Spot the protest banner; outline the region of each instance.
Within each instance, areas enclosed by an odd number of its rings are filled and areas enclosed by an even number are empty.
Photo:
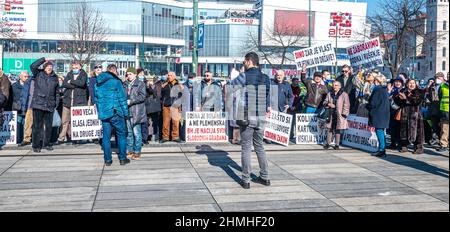
[[[319,126],[319,120],[316,114],[296,114],[296,126],[295,130],[296,140],[296,144],[324,144],[327,136],[326,129],[321,129]]]
[[[3,113],[3,117],[4,121],[2,126],[0,129],[0,145],[13,145],[17,144],[17,112],[15,111],[6,111],[4,112]]]
[[[227,127],[226,121],[227,123],[226,113],[222,112],[186,112],[186,143],[202,143],[217,142],[219,143],[224,142],[228,142]]]
[[[383,58],[380,45],[379,38],[375,38],[366,42],[360,43],[347,48],[347,53],[349,56],[350,62],[352,67],[357,68],[373,68],[383,66]]]
[[[273,111],[266,117],[266,127],[264,133],[264,138],[268,140],[285,146],[289,146],[290,135],[291,129],[291,123],[293,119],[293,116],[288,114],[275,111]]]
[[[94,106],[87,106],[83,107],[71,107],[71,139],[75,141],[77,140],[81,140],[98,139],[102,138],[102,127],[101,120],[98,119],[98,112]]]
[[[369,152],[377,152],[379,144],[374,128],[368,125],[368,118],[358,117],[354,115],[350,115],[347,119],[349,128],[345,131],[344,136],[342,141],[343,145],[363,150]]]
[[[306,64],[307,68],[317,67],[318,66],[327,65],[331,64],[336,61],[335,49],[333,48],[332,43],[326,43],[328,44],[319,45],[300,50],[294,51],[295,62],[298,70],[301,70],[304,64]]]

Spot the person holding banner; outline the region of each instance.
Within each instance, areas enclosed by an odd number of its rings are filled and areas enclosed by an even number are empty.
[[[341,135],[343,135],[345,130],[348,129],[348,125],[347,118],[350,112],[350,107],[349,96],[343,91],[341,83],[336,80],[333,84],[333,91],[327,94],[327,96],[323,104],[325,108],[326,107],[331,110],[330,116],[330,121],[325,125],[328,130],[327,137],[327,141],[325,145],[324,144],[324,149],[329,149],[330,147],[332,136],[334,133],[335,141],[335,145],[333,148],[338,151],[340,148]]]
[[[366,107],[369,112],[369,126],[376,128],[376,133],[379,143],[379,151],[373,155],[379,157],[386,157],[386,148],[385,129],[389,128],[390,108],[390,104],[388,91],[386,86],[387,82],[386,78],[380,74],[377,75],[373,74],[375,86],[368,100]]]
[[[401,148],[400,152],[404,153],[408,151],[407,146],[414,143],[414,150],[413,154],[423,154],[424,134],[424,130],[422,109],[422,105],[424,98],[424,91],[419,88],[415,80],[409,79],[406,83],[406,88],[401,91],[397,97],[400,105],[400,128]]]
[[[222,110],[222,90],[219,82],[213,80],[212,78],[212,74],[210,71],[206,71],[204,75],[204,79],[201,82],[201,86],[200,84],[201,90],[200,94],[201,106],[201,111],[208,112],[217,112]]]
[[[307,94],[305,102],[306,107],[306,112],[307,114],[311,114],[318,113],[318,110],[320,106],[322,106],[323,101],[328,93],[328,89],[324,84],[322,80],[322,73],[318,72],[314,73],[314,77],[313,80],[306,79],[306,65],[304,65],[303,70],[301,74],[301,79],[302,83],[304,83],[307,89]]]
[[[172,71],[168,73],[167,82],[164,82],[162,86],[162,90],[163,116],[163,122],[162,139],[159,143],[164,143],[168,142],[171,136],[173,141],[178,143],[182,143],[179,132],[181,115],[181,102],[180,98],[182,94],[183,87],[181,86],[176,78],[176,73]],[[172,133],[170,133],[170,126],[172,123]]]
[[[62,128],[58,139],[56,144],[61,144],[65,142],[67,135],[71,135],[70,129],[71,125],[71,107],[82,106],[87,106],[88,102],[88,91],[87,80],[88,76],[86,72],[82,69],[81,64],[75,61],[72,65],[72,70],[67,74],[62,86],[65,90],[64,91],[62,116]],[[73,143],[77,143],[74,140]]]
[[[251,52],[245,55],[244,67],[246,71],[230,82],[230,85],[233,86],[234,91],[241,89],[245,91],[244,97],[238,104],[239,112],[237,123],[240,127],[242,144],[242,151],[241,155],[242,165],[242,177],[241,186],[245,189],[250,189],[251,161],[252,144],[257,155],[260,168],[260,176],[253,181],[270,187],[268,167],[268,163],[263,143],[266,114],[271,112],[270,103],[270,80],[268,76],[262,73],[259,67],[259,58],[256,53]]]
[[[127,128],[127,142],[128,158],[135,160],[140,160],[142,147],[142,124],[147,121],[147,117],[145,105],[146,95],[146,87],[144,83],[137,78],[137,70],[133,67],[127,68],[126,74],[127,80],[124,84],[124,91],[126,92],[128,109],[129,107],[130,118],[126,120]]]
[[[112,128],[114,128],[116,132],[119,152],[118,153],[120,165],[125,165],[131,162],[127,157],[126,151],[127,147],[126,128],[125,120],[129,118],[129,110],[127,104],[127,99],[121,79],[118,76],[117,66],[114,64],[110,64],[107,68],[108,71],[101,74],[97,77],[94,93],[95,101],[97,104],[98,117],[102,122],[103,133],[102,146],[104,154],[105,166],[111,166],[113,162],[112,160],[111,141],[111,136]]]

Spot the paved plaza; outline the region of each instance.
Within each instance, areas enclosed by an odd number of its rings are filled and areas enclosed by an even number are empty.
[[[130,165],[120,166],[116,155],[112,167],[104,167],[100,148],[94,144],[78,146],[58,146],[54,152],[35,155],[28,149],[4,148],[0,152],[0,211],[71,211],[94,212],[112,211],[215,212],[257,211],[318,212],[403,211],[449,211],[449,154],[436,153],[428,149],[425,155],[400,154],[392,151],[387,158],[375,158],[364,152],[345,148],[339,151],[325,151],[316,145],[294,145],[287,148],[275,145],[267,146],[272,186],[268,187],[253,183],[250,190],[243,190],[238,183],[240,179],[240,146],[211,144],[200,146],[171,144],[163,146],[144,147],[142,161],[133,161]],[[255,175],[259,169],[255,154],[252,162]]]

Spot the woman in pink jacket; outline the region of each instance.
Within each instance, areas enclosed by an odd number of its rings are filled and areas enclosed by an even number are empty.
[[[338,150],[340,147],[341,136],[348,127],[347,118],[350,112],[350,103],[348,94],[342,90],[342,84],[338,81],[333,81],[333,91],[327,94],[327,96],[323,104],[326,108],[330,109],[330,120],[327,122],[326,127],[328,129],[326,145],[325,143],[324,148],[329,150],[333,133],[334,133],[335,137],[335,144],[334,149]]]

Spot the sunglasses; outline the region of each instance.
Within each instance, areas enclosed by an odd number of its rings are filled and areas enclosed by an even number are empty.
[[[342,73],[348,73],[350,71],[344,70],[343,69]]]
[[[100,66],[95,66],[94,69],[102,69],[104,67]]]

